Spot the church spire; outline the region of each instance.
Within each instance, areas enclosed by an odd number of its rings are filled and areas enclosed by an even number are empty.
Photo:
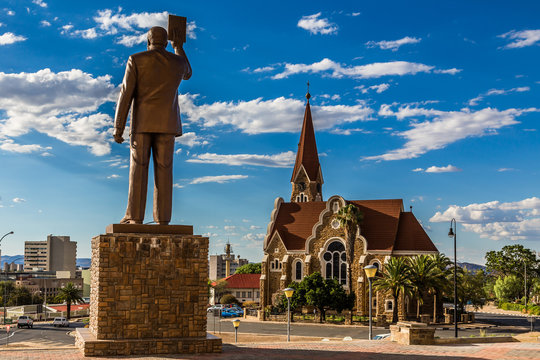
[[[318,155],[314,130],[309,100],[311,96],[309,92],[309,81],[308,84],[308,91],[306,95],[307,100],[301,134],[294,168],[291,179],[293,190],[291,196],[291,202],[322,201],[322,186],[323,182]]]

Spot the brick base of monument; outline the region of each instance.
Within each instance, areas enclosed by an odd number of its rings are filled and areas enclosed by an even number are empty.
[[[92,241],[90,327],[76,330],[76,345],[87,356],[142,355],[188,353],[221,352],[221,339],[206,333],[208,293],[207,285],[208,263],[208,238],[187,234],[185,227],[160,226],[161,234],[128,232],[122,233],[111,233],[94,237]]]

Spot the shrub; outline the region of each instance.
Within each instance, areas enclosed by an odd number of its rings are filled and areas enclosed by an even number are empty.
[[[258,304],[255,302],[251,301],[247,301],[243,303],[243,306],[247,308],[254,309],[258,308]]]
[[[239,304],[239,302],[236,298],[236,297],[231,294],[226,294],[221,297],[220,302],[222,304]]]

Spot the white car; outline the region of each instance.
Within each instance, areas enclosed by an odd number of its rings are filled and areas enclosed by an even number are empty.
[[[26,326],[28,328],[33,328],[33,321],[30,317],[26,316],[19,316],[18,320],[17,321],[17,328],[25,327]]]
[[[52,325],[55,327],[69,327],[69,321],[65,318],[61,317],[57,317],[53,319]]]

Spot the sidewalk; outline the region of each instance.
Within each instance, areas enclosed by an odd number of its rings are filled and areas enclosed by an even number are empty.
[[[500,309],[497,307],[493,305],[484,305],[483,307],[478,309],[479,310],[474,310],[472,307],[468,307],[467,310],[479,313],[499,314],[504,315],[509,315],[526,317],[531,315],[529,315],[525,314],[519,311],[507,310]],[[533,315],[534,317],[538,317],[539,316]]]
[[[540,344],[530,343],[511,343],[455,345],[411,346],[400,345],[386,341],[364,341],[338,342],[316,342],[288,343],[284,342],[270,343],[240,344],[224,344],[222,354],[195,355],[187,355],[143,357],[148,360],[167,359],[223,359],[228,360],[259,359],[331,359],[335,360],[344,359],[424,360],[437,359],[453,360],[474,359],[498,360],[503,359],[510,360],[533,359],[540,359]],[[81,360],[85,358],[75,349],[63,350],[34,351],[28,350],[8,350],[0,351],[0,358],[33,360]],[[110,359],[131,359],[127,357],[106,358],[100,357],[101,360]]]

